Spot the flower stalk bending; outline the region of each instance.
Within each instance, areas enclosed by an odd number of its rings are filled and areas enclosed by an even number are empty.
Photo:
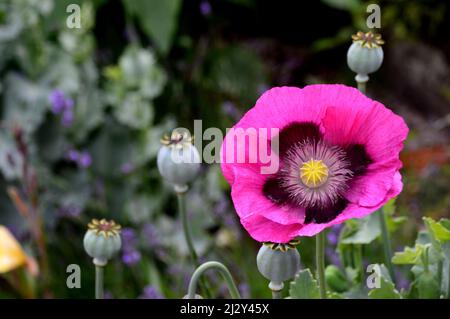
[[[211,261],[203,264],[198,267],[193,274],[189,283],[187,299],[196,299],[196,291],[198,283],[201,277],[206,270],[214,269],[220,272],[222,276],[226,283],[228,289],[230,293],[232,299],[241,299],[240,294],[234,282],[230,272],[226,266],[219,262],[215,261]]]

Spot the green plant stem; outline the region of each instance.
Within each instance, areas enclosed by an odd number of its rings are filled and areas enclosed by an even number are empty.
[[[220,272],[222,276],[226,283],[228,289],[230,293],[232,299],[242,299],[239,292],[227,267],[221,263],[216,261],[211,261],[203,264],[198,267],[193,274],[190,281],[188,291],[188,299],[194,299],[196,292],[198,283],[200,278],[204,272],[210,269],[215,269]]]
[[[278,291],[272,290],[272,299],[282,299],[281,292],[282,291]]]
[[[185,239],[191,258],[194,267],[198,267],[200,263],[199,264],[198,256],[195,250],[192,239],[187,215],[186,206],[186,192],[177,192],[177,197],[179,213],[182,221],[182,225]],[[207,297],[211,297],[211,293],[207,284],[202,278],[200,281],[200,285],[203,291]]]
[[[355,244],[353,248],[354,254],[354,263],[355,268],[358,268],[359,272],[360,281],[363,286],[364,286],[365,282],[364,281],[364,269],[363,260],[362,245],[360,244]]]
[[[193,244],[191,235],[189,227],[186,209],[186,203],[185,201],[186,193],[177,193],[178,207],[180,216],[182,220],[182,224],[185,240],[187,244],[189,252],[191,256],[192,261],[196,267],[199,265],[198,256],[195,250],[195,248]]]
[[[104,266],[100,266],[96,265],[95,267],[96,271],[95,282],[95,295],[96,299],[103,299],[104,297]]]
[[[325,239],[325,232],[323,231],[316,235],[316,268],[319,285],[320,291],[320,295],[321,299],[326,299],[325,273],[324,269],[325,269],[324,263]]]
[[[447,298],[450,299],[450,261],[448,261],[448,271],[447,269],[448,273],[447,288]]]
[[[368,82],[358,82],[357,80],[357,86],[358,90],[364,94],[366,93],[366,83]]]
[[[392,254],[390,238],[387,226],[387,224],[383,208],[381,208],[375,213],[378,214],[381,232],[382,237],[382,241],[386,266],[393,281],[395,284],[395,274],[393,269],[392,260]]]

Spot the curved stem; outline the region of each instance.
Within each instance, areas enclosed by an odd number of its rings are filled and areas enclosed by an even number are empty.
[[[103,285],[104,279],[104,266],[100,266],[96,265],[95,267],[96,271],[95,280],[95,295],[96,299],[103,299],[104,297],[104,283]]]
[[[383,251],[384,249],[385,262],[386,266],[393,281],[395,284],[395,274],[393,269],[392,260],[392,254],[390,238],[387,226],[387,224],[383,208],[380,208],[377,213],[379,218],[381,233],[382,237]]]
[[[320,295],[321,299],[326,299],[325,273],[324,268],[324,264],[325,236],[325,232],[323,231],[316,235],[316,269],[319,283]]]
[[[185,239],[191,258],[194,267],[198,267],[200,263],[199,262],[198,256],[195,250],[192,239],[187,215],[186,206],[186,192],[187,188],[183,191],[176,191],[177,196],[178,206],[180,216],[182,221],[182,225]],[[209,288],[206,282],[201,278],[200,284],[203,291],[207,297],[210,297],[211,295]]]
[[[215,269],[220,272],[222,276],[225,281],[230,294],[233,299],[242,299],[239,292],[227,267],[221,263],[216,261],[211,261],[203,264],[198,267],[193,274],[190,281],[188,291],[188,298],[194,300],[198,282],[200,278],[204,272],[210,269]]]

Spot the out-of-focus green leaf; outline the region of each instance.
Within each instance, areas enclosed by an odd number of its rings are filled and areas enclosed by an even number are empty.
[[[220,92],[228,98],[240,99],[246,103],[253,103],[256,98],[259,94],[265,83],[266,76],[264,67],[260,58],[248,49],[241,47],[227,47],[229,48],[213,50],[208,57],[209,63],[209,67],[205,75],[208,87],[216,91]]]
[[[6,180],[12,180],[20,178],[22,175],[23,159],[16,146],[12,136],[8,133],[2,130],[0,133],[0,170]]]
[[[177,26],[177,22],[178,15],[181,5],[181,0],[166,0],[162,1],[158,0],[123,0],[126,9],[129,14],[137,17],[142,28],[154,42],[161,53],[167,54],[170,49]]]
[[[295,277],[294,281],[290,282],[289,297],[293,299],[320,299],[320,293],[319,288],[317,282],[313,277],[309,269],[304,269],[299,272]]]
[[[445,227],[447,226],[446,222],[441,221],[437,222],[432,219],[432,218],[428,217],[424,217],[423,219],[432,235],[436,240],[442,243],[446,242],[450,240],[450,228]]]
[[[368,295],[372,299],[401,299],[401,294],[395,289],[395,285],[391,282],[387,281],[385,278],[381,277],[380,280],[380,288],[375,288],[370,291]]]
[[[375,240],[380,234],[379,220],[375,214],[371,214],[357,221],[358,224],[356,232],[346,237],[342,238],[341,243],[346,244],[368,244]]]
[[[148,100],[143,98],[140,94],[134,93],[130,93],[124,98],[123,102],[118,105],[115,110],[115,114],[117,118],[122,124],[127,125],[132,128],[139,129],[143,129],[149,126],[153,120],[153,106]]]
[[[47,109],[48,101],[47,102],[48,93],[36,84],[21,76],[15,73],[9,73],[5,79],[5,92],[3,102],[3,120],[7,123],[20,126],[26,133],[32,133],[39,126],[43,119]]]
[[[396,252],[391,261],[395,264],[417,264],[420,260],[421,257],[425,250],[425,246],[419,244],[414,247],[415,248],[406,247],[403,252]]]
[[[324,3],[331,7],[338,9],[350,11],[354,11],[359,10],[362,6],[362,4],[360,0],[320,0]]]

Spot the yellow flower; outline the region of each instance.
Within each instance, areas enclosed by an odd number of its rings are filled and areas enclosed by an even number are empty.
[[[27,258],[21,246],[18,242],[6,227],[0,225],[0,274],[8,272],[23,265],[27,263]]]

